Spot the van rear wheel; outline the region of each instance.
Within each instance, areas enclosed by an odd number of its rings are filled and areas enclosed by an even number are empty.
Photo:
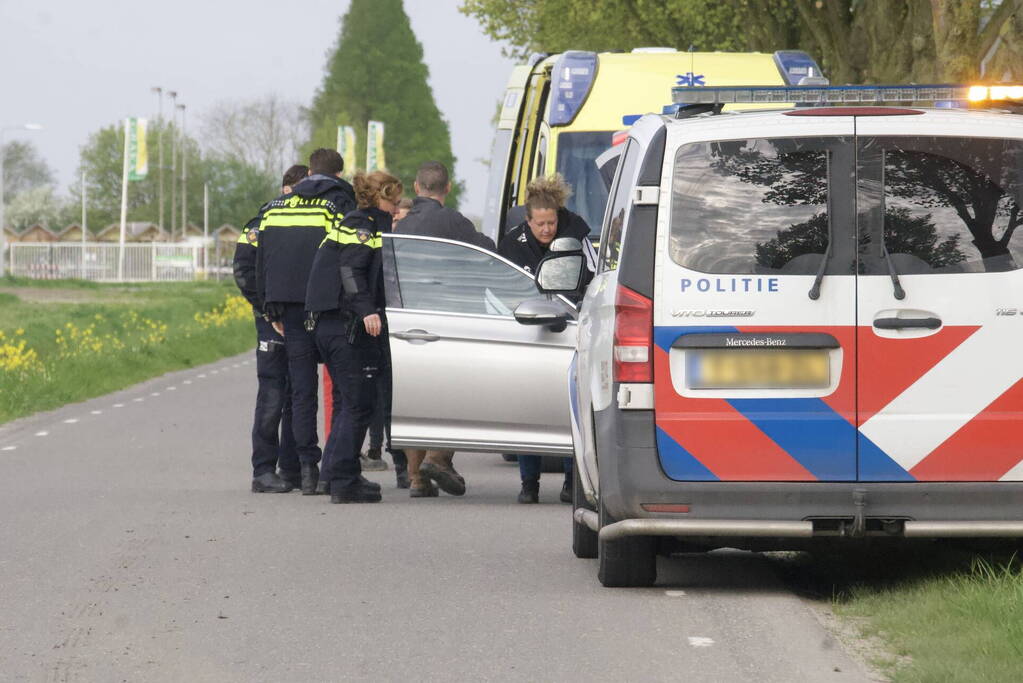
[[[575,509],[593,510],[587,502],[583,490],[577,462],[574,468],[573,493],[572,549],[577,558],[588,559],[598,558],[598,534],[586,525],[575,520]]]
[[[638,536],[631,536],[611,541],[600,540],[598,535],[598,579],[604,587],[650,587],[656,582],[657,541],[656,537]],[[600,514],[601,528],[615,522],[600,503]]]

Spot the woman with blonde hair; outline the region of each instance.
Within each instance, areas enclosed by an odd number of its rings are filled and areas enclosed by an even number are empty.
[[[356,174],[353,182],[358,207],[332,228],[322,243],[314,260],[307,289],[306,308],[314,325],[317,347],[342,398],[340,409],[335,411],[323,458],[327,463],[321,476],[328,484],[332,503],[375,503],[381,500],[380,486],[362,477],[359,455],[374,408],[378,382],[390,382],[389,353],[384,314],[385,304],[381,255],[382,233],[390,232],[392,220],[403,192],[403,185],[397,178],[383,171]]]
[[[526,190],[526,221],[507,232],[499,246],[498,253],[533,274],[540,261],[547,253],[553,240],[563,237],[571,237],[580,241],[585,255],[588,273],[585,280],[587,284],[595,269],[596,257],[589,235],[590,229],[584,218],[564,207],[572,191],[559,173],[548,177],[537,177],[528,184]],[[518,496],[518,503],[539,503],[539,484],[541,468],[541,457],[534,455],[518,455],[521,481],[521,490]],[[572,460],[565,457],[565,478],[559,498],[563,502],[570,503],[572,499]]]

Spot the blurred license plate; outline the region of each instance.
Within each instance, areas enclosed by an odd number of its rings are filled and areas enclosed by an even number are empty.
[[[688,388],[696,389],[798,389],[827,388],[830,384],[830,362],[827,349],[794,349],[760,350],[738,349],[686,349],[686,370]]]

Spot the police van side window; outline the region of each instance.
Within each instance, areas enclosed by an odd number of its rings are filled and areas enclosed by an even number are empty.
[[[603,232],[598,260],[600,272],[617,269],[623,236],[632,193],[631,185],[639,159],[639,145],[630,139],[619,163],[616,186],[609,210],[605,215],[606,224]]]
[[[512,316],[515,307],[524,300],[538,296],[535,284],[531,277],[492,255],[460,244],[392,237],[397,283],[403,308],[466,314]]]
[[[1023,183],[1020,178],[1023,167],[1023,145],[1019,141],[991,138],[920,136],[864,138],[859,139],[859,171],[861,187],[872,177],[880,179],[883,190],[879,206],[869,214],[872,225],[859,227],[861,235],[877,236],[882,221],[884,246],[897,272],[904,274],[937,274],[1012,271],[1023,265],[1023,236],[1016,233],[1023,220]],[[868,273],[888,273],[879,239],[874,239],[874,248],[868,243],[863,249]]]
[[[729,274],[774,273],[801,275],[816,274],[825,256],[830,234],[835,233],[828,200],[833,150],[850,142],[843,138],[789,138],[700,142],[681,146],[676,154],[672,188],[672,207],[669,252],[673,262],[699,272]],[[829,260],[828,273],[840,272],[839,260]]]

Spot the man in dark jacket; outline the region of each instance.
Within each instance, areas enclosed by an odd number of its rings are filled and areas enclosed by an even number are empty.
[[[451,189],[449,172],[445,165],[436,161],[429,161],[422,164],[417,171],[414,188],[417,195],[409,212],[399,223],[395,231],[399,234],[419,235],[461,241],[495,251],[495,245],[490,238],[478,232],[473,224],[456,210],[445,207],[444,202]],[[434,450],[406,449],[411,497],[432,497],[437,495],[437,489],[431,479],[444,491],[452,495],[463,495],[465,491],[465,481],[453,467],[453,450]]]
[[[264,313],[277,331],[284,336],[292,394],[292,427],[301,466],[301,489],[304,496],[317,493],[321,455],[317,431],[318,375],[318,355],[313,334],[306,329],[305,298],[310,270],[319,246],[333,226],[355,207],[354,192],[351,185],[340,178],[344,165],[341,156],[334,150],[320,148],[310,155],[309,176],[294,186],[292,191],[269,203],[260,216],[256,271],[258,296],[264,305]]]
[[[253,308],[257,338],[257,368],[258,386],[252,435],[253,492],[287,492],[300,486],[300,467],[292,433],[290,395],[284,340],[262,316],[263,305],[258,295],[255,276],[258,241],[259,215],[247,223],[237,243],[233,264],[235,283]],[[294,165],[285,172],[282,181],[282,194],[288,194],[292,187],[308,175],[308,166]]]

